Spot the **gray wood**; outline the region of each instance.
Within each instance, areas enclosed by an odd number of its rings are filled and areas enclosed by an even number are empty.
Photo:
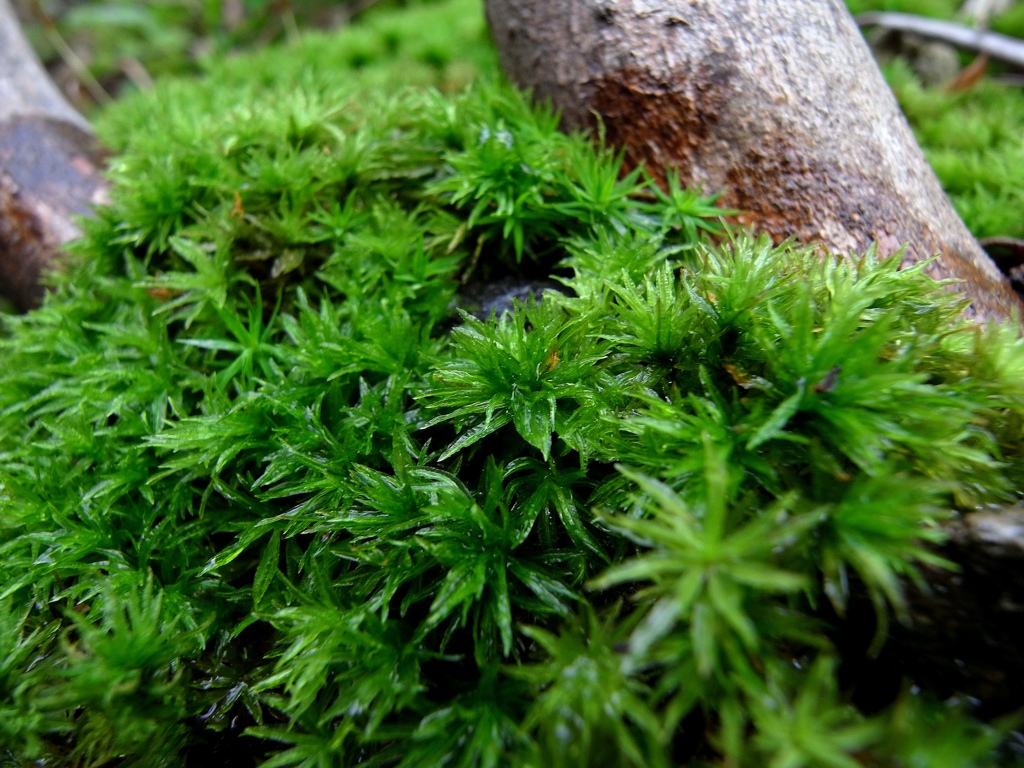
[[[81,234],[75,217],[91,214],[92,206],[104,198],[106,184],[99,174],[100,158],[88,122],[65,101],[25,39],[8,0],[0,0],[0,291],[23,310],[35,305],[42,299],[41,276],[59,263],[59,247]]]
[[[1024,67],[1024,40],[981,29],[971,28],[960,23],[895,12],[872,12],[858,15],[855,19],[859,27],[877,26],[898,32],[909,33],[931,40],[949,44],[961,49],[975,52],[1018,68]]]
[[[1014,292],[960,220],[931,169],[842,0],[542,0],[486,0],[487,16],[506,72],[514,81],[560,109],[566,128],[594,127],[599,115],[610,143],[624,148],[629,163],[643,163],[654,176],[663,176],[667,167],[677,169],[683,182],[711,191],[726,190],[721,203],[744,211],[736,220],[780,240],[790,235],[840,253],[863,252],[874,241],[884,256],[907,244],[906,263],[942,254],[929,270],[936,278],[959,278],[977,316],[1002,318],[1021,305]]]
[[[5,122],[15,116],[41,115],[73,125],[86,132],[91,130],[87,122],[67,101],[46,73],[34,51],[25,39],[16,16],[8,0],[0,0],[0,123]]]

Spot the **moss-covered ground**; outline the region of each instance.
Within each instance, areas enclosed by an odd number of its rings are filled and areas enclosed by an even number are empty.
[[[1024,346],[1014,329],[965,324],[959,299],[919,272],[874,259],[827,260],[726,230],[712,199],[622,173],[615,153],[556,131],[554,118],[499,81],[476,1],[456,0],[368,16],[360,26],[248,57],[211,62],[204,80],[167,80],[106,110],[97,126],[114,150],[112,202],[89,224],[43,309],[4,321],[0,375],[0,764],[16,766],[772,766],[1013,766],[1004,724],[975,721],[966,702],[938,702],[912,686],[881,710],[860,711],[837,681],[832,617],[860,590],[875,604],[875,645],[904,613],[902,583],[928,562],[950,514],[1019,498],[1024,444]]]

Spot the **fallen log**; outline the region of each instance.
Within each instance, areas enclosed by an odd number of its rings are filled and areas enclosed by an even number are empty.
[[[566,128],[595,128],[600,121],[608,143],[623,148],[630,165],[644,164],[657,178],[674,168],[683,184],[724,191],[722,204],[743,211],[736,220],[780,240],[789,236],[842,253],[861,252],[873,241],[884,256],[905,245],[907,264],[941,254],[929,269],[934,278],[956,278],[980,318],[1005,318],[1021,307],[1018,297],[960,220],[929,166],[842,0],[790,0],[770,3],[730,0],[715,3],[582,0],[487,0],[487,14],[503,66],[511,79],[559,109]]]
[[[88,122],[65,101],[25,40],[8,0],[0,0],[0,291],[22,311],[38,304],[42,297],[41,276],[55,264],[59,247],[81,233],[74,218],[89,214],[93,206],[103,199],[106,185],[100,174],[101,157]]]

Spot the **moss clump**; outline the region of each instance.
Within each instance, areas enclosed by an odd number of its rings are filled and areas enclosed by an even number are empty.
[[[663,192],[637,174],[622,176],[617,156],[555,131],[556,120],[504,85],[479,85],[451,96],[429,89],[369,90],[347,71],[333,74],[296,60],[309,47],[226,66],[222,79],[166,85],[107,117],[107,136],[118,148],[111,205],[101,210],[42,310],[5,320],[0,396],[0,761],[16,765],[575,766],[741,765],[746,766],[993,765],[1000,731],[910,693],[881,714],[859,712],[834,680],[838,660],[820,606],[844,607],[858,581],[875,602],[880,629],[902,610],[901,578],[913,576],[952,510],[1012,499],[1021,482],[1024,348],[1013,330],[964,325],[958,299],[921,274],[871,257],[842,262],[724,232],[713,202],[672,184]],[[552,279],[562,287],[479,318],[458,309],[476,281]]]
[[[287,39],[294,42],[307,30],[346,26],[358,19],[357,31],[334,36],[356,64],[363,67],[384,55],[427,54],[421,63],[450,59],[456,50],[461,60],[473,59],[472,47],[452,45],[465,42],[459,27],[465,21],[478,24],[481,15],[479,4],[441,0],[287,0],[252,0],[234,5],[217,1],[188,4],[175,0],[82,0],[72,3],[14,1],[13,6],[21,11],[26,33],[49,70],[61,70],[63,81],[72,80],[67,93],[77,107],[90,113],[103,104],[156,78],[198,74],[221,58]],[[327,58],[336,62],[336,53]],[[405,12],[395,13],[396,5]]]
[[[901,60],[886,68],[886,74],[926,154],[958,212],[976,237],[1006,236],[1024,238],[1024,223],[1018,213],[1024,208],[1024,95],[1020,89],[988,80],[964,93],[948,93],[940,90],[923,88]]]

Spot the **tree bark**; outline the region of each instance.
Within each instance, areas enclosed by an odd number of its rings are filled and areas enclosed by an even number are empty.
[[[93,205],[102,200],[107,186],[99,173],[101,159],[88,123],[63,98],[25,40],[8,0],[0,0],[0,291],[22,310],[37,305],[42,297],[41,275],[55,264],[59,246],[81,234],[74,217],[90,214]]]
[[[789,236],[841,253],[862,252],[874,241],[883,256],[906,244],[905,264],[941,254],[929,269],[934,277],[959,279],[979,318],[1005,318],[1021,305],[1015,293],[966,228],[942,190],[842,0],[664,0],[543,0],[486,0],[487,16],[506,72],[517,83],[560,110],[565,128],[594,127],[600,119],[609,143],[623,148],[631,165],[643,163],[656,178],[675,168],[684,184],[723,191],[722,204],[742,211],[735,220],[780,240]]]

